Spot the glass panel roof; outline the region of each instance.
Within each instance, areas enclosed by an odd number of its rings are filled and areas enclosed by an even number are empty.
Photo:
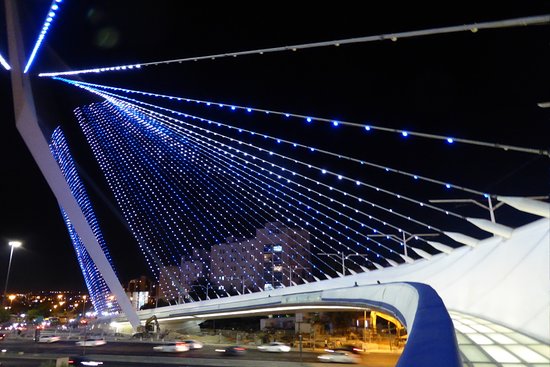
[[[469,367],[550,367],[550,347],[544,343],[499,324],[470,315],[455,311],[448,311],[454,324],[460,351],[463,358],[463,366]]]

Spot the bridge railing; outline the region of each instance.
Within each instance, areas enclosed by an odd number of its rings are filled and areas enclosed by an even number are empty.
[[[396,367],[416,367],[435,366],[458,367],[462,364],[453,324],[449,314],[442,300],[434,289],[425,284],[417,283],[389,283],[380,285],[362,286],[345,289],[336,289],[324,291],[322,299],[327,302],[335,302],[364,304],[381,309],[392,314],[406,326],[408,333],[408,339]]]

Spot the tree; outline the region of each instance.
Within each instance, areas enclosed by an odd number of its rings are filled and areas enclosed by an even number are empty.
[[[353,313],[349,312],[330,312],[332,313],[328,313],[330,319],[333,325],[336,329],[342,330],[347,328],[351,326],[354,315]]]
[[[29,322],[33,322],[35,319],[39,318],[43,318],[44,315],[43,310],[37,309],[30,309],[27,313],[27,319]]]
[[[3,323],[9,321],[10,317],[10,313],[4,308],[0,308],[0,323]]]

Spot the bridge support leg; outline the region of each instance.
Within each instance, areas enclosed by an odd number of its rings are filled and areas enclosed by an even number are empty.
[[[62,172],[52,154],[47,140],[39,126],[29,76],[23,73],[24,62],[23,45],[16,0],[6,0],[5,3],[12,86],[16,126],[56,198],[59,205],[65,210],[91,258],[101,273],[104,279],[133,328],[137,329],[140,323],[138,316],[99,244],[81,208],[72,193]]]

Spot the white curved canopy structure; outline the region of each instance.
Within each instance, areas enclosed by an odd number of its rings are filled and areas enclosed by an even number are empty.
[[[507,239],[496,236],[480,241],[475,248],[466,246],[456,249],[450,253],[432,256],[430,260],[422,259],[412,264],[406,264],[358,275],[359,284],[378,280],[382,282],[413,281],[431,285],[441,297],[448,309],[455,310],[492,320],[550,344],[550,264],[550,220],[544,218],[514,230],[511,238]]]

